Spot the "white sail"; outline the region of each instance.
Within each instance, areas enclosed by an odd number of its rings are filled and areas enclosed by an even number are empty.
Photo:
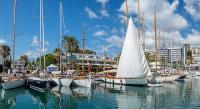
[[[138,36],[134,34],[135,29],[133,23],[132,18],[130,18],[129,21],[128,27],[126,35],[124,42],[124,43],[121,54],[117,71],[117,73],[116,77],[119,78],[140,78],[145,77],[148,71],[148,63],[147,63],[145,55],[142,47],[139,40]]]

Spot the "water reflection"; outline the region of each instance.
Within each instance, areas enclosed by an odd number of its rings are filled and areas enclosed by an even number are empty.
[[[73,98],[74,98],[88,99],[88,101],[91,97],[91,88],[83,87],[78,87],[73,89],[72,90],[73,95],[72,93]]]
[[[36,103],[38,102],[40,107],[46,107],[51,96],[49,91],[45,92],[42,92],[31,89],[28,89],[29,96],[30,94],[31,96],[33,101]]]
[[[15,108],[17,100],[18,100],[17,97],[18,96],[23,95],[25,92],[24,88],[16,88],[18,89],[8,90],[0,89],[1,90],[0,93],[1,97],[0,98],[0,109],[4,109]]]
[[[185,108],[200,108],[200,102],[199,104],[200,94],[200,78],[193,78],[180,82],[168,83],[164,84],[164,87],[134,87],[128,86],[99,83],[90,88],[79,87],[75,88],[63,87],[55,87],[51,90],[44,93],[29,89],[23,88],[14,89],[10,90],[6,90],[0,89],[0,109],[69,109],[112,109],[138,109],[142,108],[147,109],[154,109]]]

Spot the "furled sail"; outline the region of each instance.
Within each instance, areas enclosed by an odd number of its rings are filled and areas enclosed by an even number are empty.
[[[146,75],[148,71],[148,64],[142,47],[139,40],[138,36],[134,34],[135,29],[133,23],[132,19],[130,16],[128,27],[125,38],[124,43],[121,54],[117,71],[117,73],[116,77],[119,78],[139,78],[146,77]]]

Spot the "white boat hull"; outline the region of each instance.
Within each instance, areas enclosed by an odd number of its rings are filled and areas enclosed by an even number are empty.
[[[25,83],[25,79],[18,79],[14,80],[6,81],[2,82],[2,85],[3,89],[11,89],[23,86]]]
[[[92,81],[91,79],[77,79],[73,81],[75,85],[82,87],[91,87]]]
[[[117,78],[105,78],[105,80],[104,78],[105,82],[114,84],[127,85],[141,85],[142,86],[147,84],[147,79],[145,78],[121,78],[123,79]]]
[[[177,80],[183,75],[170,75],[168,76],[157,76],[155,79],[156,82],[159,83],[163,83],[172,82]]]
[[[73,80],[72,78],[52,78],[52,79],[57,85],[62,86],[68,86],[66,87],[70,86]]]
[[[106,80],[102,77],[97,77],[99,78],[96,78],[93,80],[98,81],[104,81]]]

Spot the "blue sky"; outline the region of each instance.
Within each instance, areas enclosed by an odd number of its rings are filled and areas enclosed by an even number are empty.
[[[62,0],[63,4],[65,27],[66,27],[62,35],[66,34],[74,36],[81,42],[81,33],[83,29],[85,33],[86,43],[86,48],[94,50],[101,55],[103,54],[103,48],[106,47],[108,52],[109,56],[114,56],[121,51],[125,34],[125,27],[124,0]],[[145,19],[145,27],[146,45],[150,50],[153,46],[153,13],[156,6],[158,19],[158,24],[161,28],[161,33],[165,33],[166,40],[170,40],[170,31],[173,27],[173,36],[174,40],[174,45],[177,46],[181,43],[190,43],[196,46],[200,44],[200,13],[200,0],[140,0],[141,10],[141,15],[144,11]],[[37,52],[39,47],[38,43],[39,35],[39,0],[17,0],[17,26],[16,57],[18,57],[22,54],[26,54],[32,57],[36,57],[39,53]],[[54,48],[59,47],[59,0],[44,0],[44,10],[45,24],[44,22],[45,34],[46,46],[47,52],[52,52]],[[0,43],[5,43],[11,46],[12,45],[13,21],[13,0],[0,0]],[[129,8],[129,16],[133,17],[134,22],[137,29],[137,0],[128,0]]]

